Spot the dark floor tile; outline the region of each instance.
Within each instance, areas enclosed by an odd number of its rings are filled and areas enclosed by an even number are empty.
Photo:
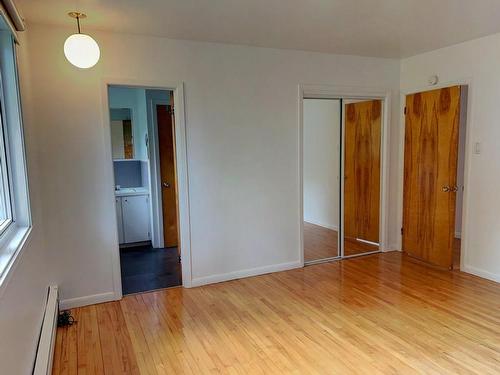
[[[147,291],[181,285],[182,281],[180,264],[178,260],[177,248],[166,248],[156,249],[149,246],[141,246],[132,248],[120,249],[120,256],[123,294],[127,294]]]

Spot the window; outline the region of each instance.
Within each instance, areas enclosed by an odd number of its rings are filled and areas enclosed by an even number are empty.
[[[0,235],[2,234],[12,221],[12,214],[10,197],[9,176],[9,170],[7,160],[7,140],[4,136],[6,129],[4,129],[4,123],[2,114],[5,111],[0,111]],[[0,109],[3,102],[4,102],[3,97],[0,92]]]
[[[1,15],[0,18],[0,292],[22,249],[24,243],[29,234],[31,227],[31,217],[29,203],[28,183],[26,169],[22,120],[16,57],[16,46],[13,33]]]

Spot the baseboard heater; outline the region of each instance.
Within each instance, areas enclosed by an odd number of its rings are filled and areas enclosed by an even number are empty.
[[[49,375],[52,373],[53,357],[55,344],[58,313],[58,286],[50,286],[49,288],[46,306],[37,350],[33,375]]]

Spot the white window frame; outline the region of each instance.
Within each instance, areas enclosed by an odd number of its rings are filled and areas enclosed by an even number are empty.
[[[4,100],[2,80],[0,75],[0,109],[1,107],[0,116],[0,184],[3,185],[3,197],[0,193],[0,198],[3,202],[0,203],[4,208],[6,215],[6,220],[0,223],[0,238],[4,232],[5,232],[15,219],[11,198],[11,187],[9,175],[10,167],[8,143],[4,128],[7,125],[3,114],[7,112],[4,107]]]
[[[16,55],[15,36],[7,26],[4,19],[0,16],[0,102],[1,110],[0,149],[1,155],[5,155],[0,162],[2,166],[0,173],[5,187],[5,197],[7,205],[10,205],[10,218],[0,225],[0,297],[20,258],[25,243],[29,237],[32,227],[29,193],[24,141],[22,114]]]
[[[3,185],[5,202],[4,203],[7,214],[7,218],[4,222],[0,224],[0,237],[15,220],[15,211],[12,202],[12,188],[13,188],[9,174],[11,169],[10,158],[10,150],[8,144],[7,118],[7,109],[5,105],[4,88],[2,75],[0,66],[0,176],[0,183]],[[1,42],[0,47],[1,49]]]

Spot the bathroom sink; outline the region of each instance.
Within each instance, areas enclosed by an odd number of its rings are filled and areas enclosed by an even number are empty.
[[[149,192],[147,188],[142,187],[139,187],[135,188],[122,188],[118,190],[115,190],[115,196],[123,196],[138,195],[142,195],[149,194]]]

